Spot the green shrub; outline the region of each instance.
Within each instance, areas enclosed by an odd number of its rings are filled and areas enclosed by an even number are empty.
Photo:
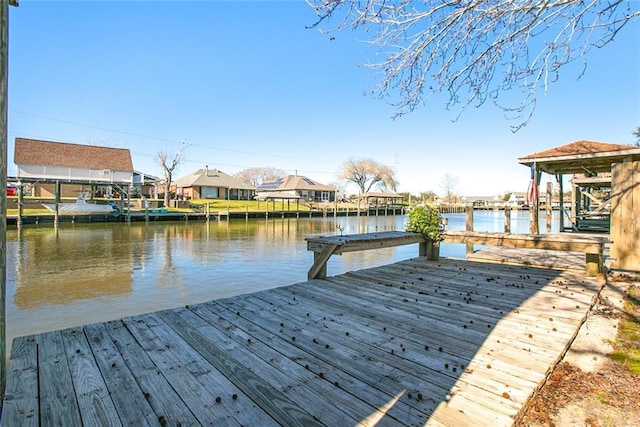
[[[441,216],[437,208],[431,205],[418,205],[409,209],[405,226],[406,227],[406,231],[420,233],[427,239],[431,239],[436,244],[442,241],[444,228]]]

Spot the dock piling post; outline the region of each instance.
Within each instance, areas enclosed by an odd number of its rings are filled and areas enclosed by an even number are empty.
[[[506,233],[510,233],[511,231],[511,209],[508,205],[505,208],[505,216],[504,221],[505,219],[504,226],[504,232]]]
[[[466,231],[473,231],[473,206],[466,206],[465,209],[466,213],[466,217],[465,226]],[[467,245],[466,243],[466,253],[467,255],[472,254],[474,250],[474,246],[472,243],[468,243]]]

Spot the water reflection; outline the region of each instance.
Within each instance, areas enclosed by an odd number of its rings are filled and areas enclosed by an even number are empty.
[[[15,243],[17,252],[14,262],[8,262],[8,268],[15,271],[15,291],[13,295],[13,302],[18,309],[33,309],[52,305],[62,305],[82,300],[130,293],[133,285],[131,262],[123,262],[113,266],[112,259],[126,260],[131,251],[124,245],[117,246],[123,241],[114,236],[113,230],[99,230],[89,233],[61,229],[53,230],[31,233],[23,231]]]

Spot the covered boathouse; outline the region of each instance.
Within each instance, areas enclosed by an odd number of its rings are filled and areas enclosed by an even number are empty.
[[[638,220],[640,216],[640,147],[582,140],[519,158],[518,162],[532,168],[535,194],[535,208],[531,210],[531,234],[538,234],[538,216],[539,186],[541,171],[555,176],[560,188],[560,200],[564,199],[563,175],[572,174],[572,215],[565,213],[561,202],[560,230],[565,230],[565,219],[571,218],[571,229],[575,231],[587,231],[593,224],[600,228],[605,225],[602,231],[610,233],[611,245],[610,257],[611,267],[616,269],[637,271],[640,267],[640,224]],[[594,189],[599,189],[598,198],[594,194]]]

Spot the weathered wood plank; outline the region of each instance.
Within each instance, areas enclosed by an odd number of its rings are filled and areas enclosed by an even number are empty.
[[[81,417],[74,392],[74,388],[62,338],[60,330],[37,335],[38,349],[39,375],[40,421],[43,425],[82,426]]]
[[[234,418],[234,422],[243,425],[258,425],[267,427],[278,425],[275,421],[253,403],[250,396],[246,395],[218,371],[156,315],[152,313],[144,316],[145,321],[166,350],[162,358],[162,364],[166,369],[181,372],[185,375],[189,375],[196,379],[207,391],[202,391],[199,386],[195,386],[209,402],[216,402],[214,409],[220,410]],[[213,417],[205,417],[207,422],[213,421]],[[176,369],[176,367],[184,367],[184,369]],[[216,401],[220,396],[220,402]]]
[[[143,392],[140,388],[114,341],[109,335],[105,324],[90,324],[83,327],[93,355],[101,372],[117,412],[121,419],[129,425],[150,426],[160,426],[160,423]]]
[[[200,319],[200,323],[196,329],[193,325],[199,319],[187,310],[160,311],[158,315],[166,322],[186,341],[195,349],[210,363],[226,376],[237,387],[252,398],[258,405],[280,424],[292,426],[297,425],[301,426],[320,425],[320,421],[307,413],[274,389],[272,385],[261,377],[253,373],[250,367],[239,362],[221,348],[218,341],[214,342],[210,337],[214,336],[220,337],[219,331],[204,322]],[[185,320],[182,316],[186,316],[189,320]],[[272,374],[267,371],[262,374]],[[279,381],[285,380],[280,376]]]
[[[417,388],[421,394],[431,396],[446,395],[448,388],[453,384],[452,371],[445,368],[445,363],[429,366],[422,365],[412,358],[415,354],[425,353],[424,347],[418,346],[413,347],[405,342],[404,348],[401,342],[394,341],[392,336],[387,348],[383,343],[371,343],[369,339],[359,341],[353,338],[356,334],[357,323],[349,324],[348,328],[342,329],[334,319],[327,318],[325,322],[313,319],[306,323],[288,325],[301,316],[294,316],[286,324],[292,328],[292,333],[296,333],[296,345],[309,345],[309,351],[320,350],[326,357],[327,353],[334,354],[336,359],[349,358],[349,350],[355,354],[366,354],[368,365],[380,364],[380,366],[369,373],[372,383],[379,381],[380,372],[394,372],[394,377],[403,378],[407,384]],[[265,305],[256,315],[257,318],[268,318],[270,314],[269,307]],[[322,349],[326,342],[321,335],[329,333],[331,338],[330,349]],[[502,397],[485,396],[487,400],[496,399],[505,407],[509,406],[508,402],[504,402]],[[252,311],[247,304],[242,304],[244,308],[240,313],[247,314]],[[313,329],[313,325],[321,324],[323,329]],[[437,382],[438,391],[430,390]],[[288,314],[295,304],[285,310]],[[476,403],[470,402],[469,406],[474,407]],[[314,336],[317,342],[307,337]],[[360,369],[359,374],[368,371]],[[275,318],[283,318],[275,313]],[[501,390],[505,389],[501,382]]]
[[[62,331],[62,335],[69,365],[71,376],[73,381],[76,399],[81,413],[83,426],[121,426],[122,422],[118,416],[104,381],[84,335],[82,328],[77,327],[68,329]]]
[[[6,392],[2,409],[2,425],[9,426],[21,425],[26,426],[39,426],[38,362],[37,351],[37,343],[34,336],[14,338],[13,342],[7,377]]]
[[[472,243],[477,244],[518,248],[541,249],[545,249],[598,254],[603,252],[605,243],[611,242],[608,237],[597,236],[589,237],[582,235],[579,236],[565,233],[547,234],[534,235],[530,234],[503,233],[474,231],[448,230],[444,232],[444,241],[450,243],[456,243],[463,244]]]
[[[322,279],[326,278],[326,271],[327,269],[326,264],[328,260],[334,252],[338,246],[337,244],[326,244],[320,252],[314,252],[314,261],[312,266],[308,272],[308,279],[310,280],[318,278],[318,279]]]
[[[223,405],[216,403],[217,391],[214,387],[205,387],[192,376],[182,370],[175,369],[182,365],[172,355],[172,351],[184,345],[179,339],[170,343],[160,339],[151,329],[161,329],[162,325],[151,315],[144,315],[126,319],[122,321],[155,365],[161,372],[180,398],[202,425],[218,425],[237,426],[241,425]],[[225,396],[225,401],[231,401],[231,396]]]
[[[243,317],[267,330],[281,339],[286,340],[301,350],[326,363],[334,365],[336,369],[342,369],[350,375],[390,395],[399,390],[412,390],[415,386],[414,375],[405,373],[389,365],[387,359],[391,355],[376,348],[371,349],[356,345],[355,349],[351,346],[346,344],[343,338],[329,329],[328,321],[317,321],[313,319],[298,319],[292,316],[283,316],[284,311],[266,309],[246,300],[224,301],[224,305],[239,311]],[[425,396],[433,397],[446,394],[446,390],[438,386],[426,384],[422,391]],[[429,412],[429,406],[433,406],[433,401],[426,400],[419,402],[404,401],[408,404],[425,413]],[[310,369],[318,375],[320,374],[314,366],[310,363]],[[340,362],[348,360],[348,364]],[[329,376],[327,380],[334,381]]]
[[[270,340],[268,347],[262,340],[262,330],[260,326],[249,322],[225,309],[212,310],[219,307],[211,304],[205,305],[192,306],[194,312],[218,329],[226,331],[229,338],[233,339],[238,345],[250,347],[251,353],[289,377],[296,383],[302,383],[307,387],[313,396],[317,396],[342,410],[345,414],[338,414],[345,423],[350,416],[354,418],[354,422],[377,412],[380,405],[393,397],[387,395],[384,399],[372,404],[370,390],[360,389],[351,391],[346,389],[347,384],[339,380],[339,375],[333,376],[327,371],[323,371],[322,377],[318,376],[316,371],[306,367],[291,353],[298,353],[302,357],[308,357],[308,355],[300,351],[287,340],[279,339]],[[393,417],[381,418],[378,425],[398,426],[407,425],[406,420],[410,414],[403,414],[404,420],[397,420]],[[318,397],[307,401],[306,406],[319,407]],[[421,422],[415,418],[414,422]],[[272,337],[277,338],[272,334],[268,334]],[[364,401],[363,396],[368,397]],[[304,408],[306,404],[300,404]]]
[[[108,333],[114,342],[130,372],[134,377],[144,398],[149,402],[160,424],[175,425],[197,425],[198,421],[182,400],[180,395],[175,391],[162,372],[153,362],[149,356],[131,334],[124,324],[119,321],[112,321],[105,324]]]
[[[451,341],[447,342],[447,352],[432,347],[430,351],[426,349],[424,343],[428,332],[421,330],[414,334],[404,333],[401,327],[391,326],[383,323],[379,326],[365,319],[368,323],[362,326],[359,322],[348,322],[343,319],[351,319],[350,313],[345,313],[340,310],[331,311],[332,304],[327,304],[324,315],[311,311],[310,317],[312,322],[323,324],[323,318],[329,326],[332,336],[348,336],[352,343],[351,347],[369,355],[367,347],[374,346],[405,359],[410,360],[421,365],[424,372],[430,371],[430,376],[441,375],[454,378],[458,375],[463,375],[464,367],[461,361],[463,356],[451,351]],[[470,387],[491,388],[499,387],[500,394],[505,392],[507,380],[502,376],[499,381],[491,383],[480,382],[470,383]],[[283,307],[286,312],[295,314],[295,318],[301,318],[311,304],[295,303]],[[514,379],[511,383],[529,389],[533,383]],[[447,379],[443,381],[436,381],[440,384],[450,384],[451,380]],[[322,304],[319,300],[315,300],[313,305]],[[298,302],[303,297],[296,293]],[[519,391],[508,389],[516,395]],[[402,323],[404,319],[400,318],[398,322]],[[267,295],[272,296],[273,292]]]
[[[426,242],[422,234],[399,231],[387,231],[385,232],[367,233],[342,236],[325,236],[306,238],[308,251],[321,252],[326,245],[336,245],[338,246],[333,253],[338,254],[347,252],[377,249]]]

